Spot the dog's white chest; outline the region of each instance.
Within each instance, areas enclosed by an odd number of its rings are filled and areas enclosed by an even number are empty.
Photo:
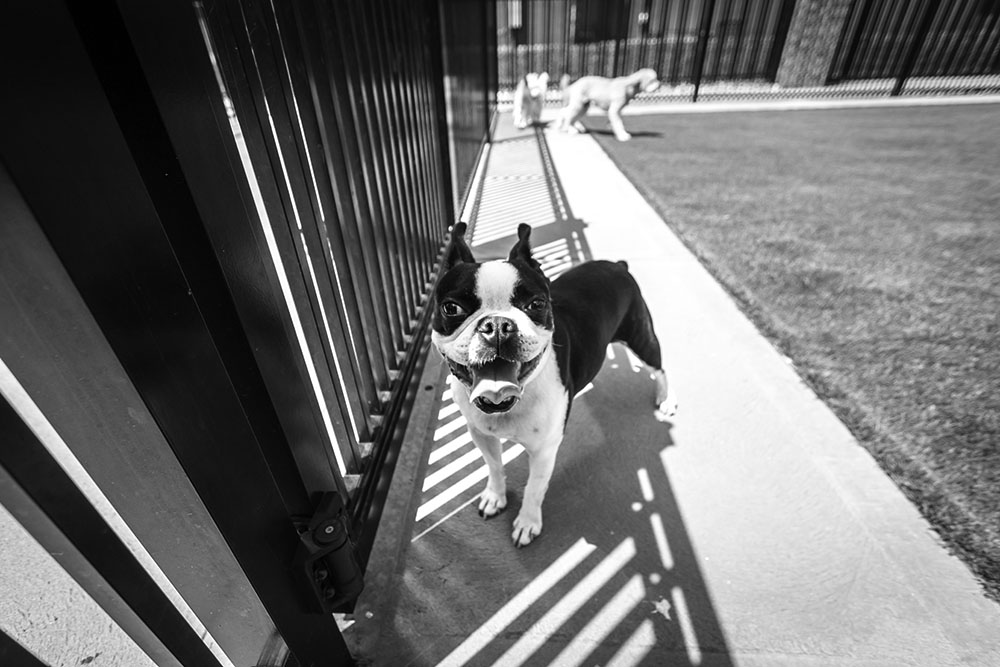
[[[568,403],[567,392],[561,381],[554,355],[551,355],[544,363],[537,377],[526,385],[520,401],[508,413],[487,415],[470,403],[468,388],[453,376],[448,376],[454,398],[470,426],[483,433],[503,439],[507,439],[520,443],[530,452],[560,437],[563,429]]]

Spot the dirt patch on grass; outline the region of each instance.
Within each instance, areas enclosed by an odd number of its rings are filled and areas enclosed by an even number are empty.
[[[1000,440],[1000,222],[1000,115],[994,105],[946,107],[640,116],[625,119],[636,138],[623,144],[604,134],[595,135],[609,155],[764,332],[795,364],[800,374],[831,407],[932,524],[950,548],[970,566],[993,599],[1000,601]],[[589,126],[604,129],[602,118],[590,118]]]

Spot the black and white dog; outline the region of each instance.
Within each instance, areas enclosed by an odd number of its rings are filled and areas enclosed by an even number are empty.
[[[531,227],[522,223],[508,259],[476,263],[464,238],[466,224],[457,223],[445,258],[445,273],[437,285],[432,340],[449,365],[454,400],[467,420],[469,432],[488,465],[489,479],[479,501],[479,513],[488,519],[506,508],[506,484],[501,455],[501,438],[520,442],[529,454],[529,475],[520,512],[514,520],[512,538],[517,547],[527,545],[542,531],[542,506],[574,395],[599,373],[611,341],[624,341],[655,373],[657,414],[661,420],[673,414],[677,406],[661,366],[661,352],[646,303],[624,262],[590,261],[571,269],[550,284],[532,254],[529,242]]]

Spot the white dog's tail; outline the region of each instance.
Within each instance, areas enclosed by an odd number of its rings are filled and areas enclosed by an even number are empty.
[[[564,73],[560,79],[560,90],[564,92],[568,87],[571,81],[571,77],[568,73]]]

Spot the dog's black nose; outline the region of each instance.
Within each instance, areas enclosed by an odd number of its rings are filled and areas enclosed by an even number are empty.
[[[482,319],[478,324],[476,329],[480,336],[489,344],[498,347],[512,337],[517,331],[517,325],[513,320],[500,316],[489,316]]]

